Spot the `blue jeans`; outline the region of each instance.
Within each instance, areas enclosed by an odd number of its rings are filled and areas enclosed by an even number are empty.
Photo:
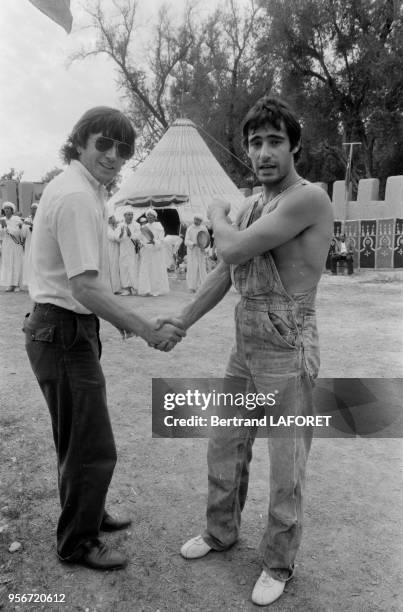
[[[100,363],[101,345],[99,338],[99,321],[95,315],[79,315],[51,304],[36,304],[31,314],[26,316],[23,329],[26,339],[26,349],[32,368],[47,403],[51,418],[54,442],[57,454],[58,480],[61,509],[57,530],[57,551],[61,559],[73,560],[81,555],[83,544],[97,538],[104,511],[105,499],[116,461],[116,450],[106,402],[105,380]]]
[[[236,309],[236,339],[225,374],[229,391],[233,381],[244,380],[245,392],[276,393],[276,404],[272,407],[264,406],[250,413],[242,407],[238,415],[261,418],[265,413],[276,421],[279,415],[313,415],[312,393],[319,366],[319,356],[314,308],[314,293],[286,297],[279,292],[269,298],[242,298]],[[280,437],[269,426],[268,437],[270,468],[268,473],[270,493],[268,521],[260,546],[264,567],[275,579],[288,580],[293,574],[294,562],[301,540],[303,520],[302,506],[306,466],[312,438],[312,428],[287,427]],[[256,427],[233,426],[213,429],[208,448],[208,485],[207,528],[202,537],[214,550],[223,550],[229,547],[238,539],[242,512],[247,494],[252,447],[257,431]]]

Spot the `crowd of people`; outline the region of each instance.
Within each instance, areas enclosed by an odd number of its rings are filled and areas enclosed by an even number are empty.
[[[205,280],[207,273],[214,265],[214,253],[210,246],[211,241],[209,233],[201,215],[195,215],[193,223],[186,229],[185,235],[166,235],[157,213],[152,207],[135,220],[134,207],[126,206],[109,216],[107,229],[109,270],[111,288],[115,295],[128,296],[134,295],[147,296],[157,296],[167,294],[170,290],[168,276],[168,272],[183,272],[190,292],[195,292]],[[0,268],[0,285],[7,287],[6,292],[27,291],[30,275],[30,248],[35,216],[40,201],[36,201],[31,204],[29,217],[23,218],[13,202],[3,202],[0,220],[1,263]],[[197,239],[201,231],[203,235],[203,244]]]
[[[169,286],[164,242],[165,234],[163,227],[157,220],[157,213],[151,207],[139,221],[134,220],[133,207],[126,207],[123,211],[123,220],[119,223],[114,215],[110,216],[108,220],[108,246],[111,283],[114,293],[126,296],[134,295],[151,296],[163,295],[169,292]]]
[[[150,208],[136,220],[133,207],[127,205],[120,213],[123,219],[119,222],[115,216],[120,212],[108,217],[108,246],[110,277],[113,292],[117,295],[128,296],[132,295],[149,296],[163,295],[169,292],[168,272],[176,272],[180,274],[184,269],[188,289],[194,293],[205,280],[208,268],[211,269],[214,256],[210,248],[210,235],[201,215],[195,215],[193,223],[186,229],[185,236],[165,234],[164,228],[158,220],[158,214],[154,209]],[[203,243],[199,244],[196,239],[203,232]]]
[[[23,289],[27,289],[30,275],[30,248],[33,225],[38,203],[34,202],[31,204],[29,217],[23,218],[20,212],[16,210],[15,204],[11,202],[5,202],[2,206],[0,221],[0,239],[2,242],[2,260],[0,270],[0,285],[7,287],[6,292],[14,292]]]

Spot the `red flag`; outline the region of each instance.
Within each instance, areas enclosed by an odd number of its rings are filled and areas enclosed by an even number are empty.
[[[71,33],[73,18],[70,9],[70,0],[29,0],[33,5],[55,22],[59,25],[64,28],[67,33]]]

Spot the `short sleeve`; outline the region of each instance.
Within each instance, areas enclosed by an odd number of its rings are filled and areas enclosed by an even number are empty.
[[[87,271],[100,271],[100,231],[103,221],[101,212],[97,210],[97,202],[87,193],[78,192],[64,196],[58,204],[53,219],[53,228],[60,250],[68,279]]]

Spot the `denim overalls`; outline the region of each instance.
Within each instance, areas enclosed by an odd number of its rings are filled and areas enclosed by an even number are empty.
[[[277,422],[279,415],[313,415],[312,390],[319,367],[319,352],[315,313],[316,286],[307,292],[289,295],[284,288],[270,252],[266,252],[241,265],[231,266],[233,284],[242,296],[235,310],[236,335],[225,376],[229,389],[233,380],[243,378],[246,392],[275,393],[276,403],[274,407],[264,406],[245,416],[254,417],[271,416]],[[306,464],[312,440],[312,427],[285,427],[279,435],[278,429],[268,427],[270,499],[267,526],[260,545],[264,566],[275,579],[286,580],[292,576],[295,557],[300,544],[302,528],[302,497],[304,486]],[[246,501],[252,448],[258,427],[233,427],[218,428],[210,438],[208,450],[208,483],[207,528],[202,538],[215,550],[225,550],[238,539],[242,510]],[[254,199],[239,224],[240,230],[244,229],[259,217],[259,209],[262,205],[261,195]],[[279,195],[261,209],[261,214],[267,214],[276,207],[283,194]],[[304,189],[305,181],[301,181],[289,189]]]

